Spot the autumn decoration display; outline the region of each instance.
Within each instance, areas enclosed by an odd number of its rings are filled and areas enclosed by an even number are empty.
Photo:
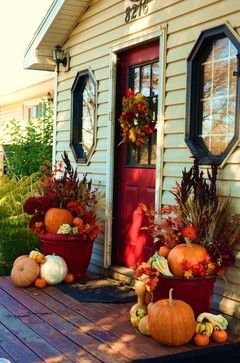
[[[224,276],[229,267],[233,265],[235,260],[234,253],[234,245],[239,242],[240,234],[240,216],[233,213],[233,209],[230,196],[221,196],[218,191],[217,184],[218,167],[215,165],[211,165],[211,170],[207,170],[206,176],[200,169],[197,159],[194,159],[194,163],[189,171],[184,170],[182,174],[182,179],[180,183],[176,183],[176,188],[172,191],[176,204],[169,206],[165,206],[158,211],[155,211],[142,204],[141,207],[148,220],[148,224],[142,228],[155,240],[156,251],[148,261],[141,262],[136,266],[135,273],[136,278],[143,278],[148,286],[149,290],[153,290],[158,282],[158,277],[162,275],[167,276],[182,277],[188,279],[199,277],[216,276]]]
[[[147,142],[150,135],[154,132],[155,126],[155,122],[152,117],[152,114],[148,99],[141,93],[134,93],[134,90],[129,89],[127,96],[123,97],[122,104],[122,112],[120,116],[119,120],[121,131],[122,139],[120,144],[124,142],[133,146],[139,147]]]
[[[86,174],[81,181],[77,173],[73,168],[66,152],[62,156],[63,161],[59,163],[52,169],[50,169],[51,165],[49,164],[43,166],[43,176],[40,180],[39,187],[39,194],[29,197],[25,202],[23,208],[25,213],[31,215],[29,226],[35,233],[39,234],[47,232],[61,234],[81,234],[82,238],[94,240],[103,229],[97,219],[97,215],[96,211],[103,207],[103,194],[96,188],[92,191],[92,180],[88,181]]]
[[[228,338],[228,321],[220,314],[212,314],[210,308],[211,296],[204,296],[206,284],[208,290],[206,294],[213,294],[213,285],[217,276],[227,279],[227,271],[235,263],[234,246],[240,241],[240,215],[235,213],[230,195],[223,195],[217,185],[218,167],[212,164],[210,169],[201,169],[196,158],[190,170],[183,169],[181,180],[172,191],[175,201],[174,205],[164,206],[158,211],[141,204],[142,209],[148,221],[142,228],[154,241],[155,251],[148,260],[139,262],[134,271],[137,287],[136,291],[137,302],[130,311],[130,315],[135,311],[132,323],[137,330],[143,334],[148,333],[157,341],[165,345],[181,345],[191,341],[198,346],[207,346],[211,341],[218,342],[225,342]],[[180,329],[175,326],[175,310],[177,306],[179,300],[178,323],[180,314],[184,314],[181,319],[186,325]],[[170,286],[169,296],[154,298],[156,290],[161,290],[161,295],[166,286]],[[147,293],[152,296],[152,300],[144,300]],[[190,313],[184,303],[188,305],[194,313]],[[197,289],[201,291],[200,295],[195,296]],[[141,290],[139,292],[139,284],[143,284]],[[172,299],[172,291],[176,299]],[[169,322],[166,318],[165,314],[169,317]],[[204,305],[208,309],[203,309]],[[185,313],[188,318],[184,318]],[[183,334],[181,337],[180,330]]]

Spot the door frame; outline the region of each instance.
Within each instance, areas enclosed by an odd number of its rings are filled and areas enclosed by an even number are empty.
[[[112,227],[113,205],[114,167],[114,157],[113,153],[115,140],[115,132],[116,102],[115,98],[116,94],[116,83],[117,63],[118,53],[125,51],[130,48],[152,41],[157,40],[159,41],[159,56],[160,72],[159,87],[158,118],[156,127],[157,131],[156,171],[155,206],[157,210],[162,204],[163,165],[163,153],[164,149],[163,145],[164,137],[165,102],[166,67],[167,32],[167,23],[165,23],[160,26],[149,31],[140,33],[135,37],[130,36],[124,41],[118,43],[110,47],[109,64],[109,106],[108,111],[109,121],[107,129],[106,178],[106,192],[105,196],[106,202],[106,213],[104,249],[104,267],[107,268],[111,266],[112,244]]]

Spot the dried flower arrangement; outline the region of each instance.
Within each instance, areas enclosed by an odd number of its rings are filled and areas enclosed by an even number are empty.
[[[96,212],[103,208],[103,194],[97,189],[91,190],[92,182],[87,180],[87,175],[84,175],[82,180],[79,180],[77,173],[73,168],[66,152],[62,156],[63,162],[58,163],[52,170],[50,161],[40,168],[43,174],[39,182],[39,194],[34,196],[27,198],[23,206],[24,212],[32,216],[29,222],[29,228],[38,234],[48,232],[67,234],[81,234],[84,239],[89,238],[93,240],[102,231],[102,227],[97,220]],[[61,212],[66,212],[67,218],[65,222],[60,215]],[[50,211],[54,213],[50,217],[51,221],[47,222],[47,215]]]
[[[149,103],[147,99],[143,94],[139,93],[135,94],[133,90],[129,89],[127,97],[123,97],[122,104],[122,112],[119,119],[122,135],[122,139],[121,143],[125,142],[138,147],[146,143],[149,137],[153,132],[155,127],[155,123],[152,118],[152,114]]]
[[[146,281],[153,289],[156,284],[159,274],[167,274],[166,264],[173,276],[182,276],[186,278],[202,277],[214,275],[224,275],[229,267],[233,265],[235,260],[233,249],[234,245],[239,242],[240,236],[240,216],[232,213],[232,205],[230,196],[225,197],[218,194],[217,187],[217,181],[218,169],[216,165],[211,165],[211,171],[207,170],[207,179],[200,169],[197,159],[194,159],[194,163],[189,171],[183,170],[181,183],[176,183],[176,188],[172,192],[175,198],[176,204],[172,206],[165,206],[161,210],[157,211],[148,208],[144,205],[141,205],[143,211],[148,219],[148,225],[142,228],[154,239],[159,250],[148,262],[144,262],[137,266],[135,272],[136,277],[145,277]]]

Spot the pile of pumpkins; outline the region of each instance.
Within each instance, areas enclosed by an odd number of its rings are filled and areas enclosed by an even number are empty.
[[[135,290],[137,297],[137,303],[132,306],[130,310],[130,320],[132,324],[141,334],[151,336],[154,340],[163,345],[172,346],[179,346],[187,344],[191,341],[197,346],[204,346],[208,345],[211,339],[216,342],[221,343],[227,341],[228,337],[227,330],[228,322],[221,314],[217,315],[206,312],[201,314],[195,319],[194,313],[190,305],[181,300],[176,300],[172,298],[173,289],[170,289],[168,299],[162,299],[154,303],[151,300],[151,295],[146,288],[144,281],[138,279],[135,283]]]
[[[69,283],[74,281],[74,275],[68,272],[68,268],[66,263],[64,259],[60,256],[54,255],[46,255],[46,256],[39,251],[35,250],[32,250],[29,255],[22,255],[16,258],[13,264],[10,276],[12,281],[16,286],[21,287],[27,287],[33,284],[35,287],[42,288],[46,287],[48,285],[55,285],[63,282]]]

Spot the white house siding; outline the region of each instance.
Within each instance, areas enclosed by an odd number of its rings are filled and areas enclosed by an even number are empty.
[[[98,101],[97,142],[96,149],[88,166],[78,166],[80,173],[88,172],[96,185],[99,181],[104,188],[106,184],[107,137],[107,128],[111,120],[109,113],[110,92],[109,67],[109,60],[110,48],[118,43],[132,39],[144,30],[149,31],[162,24],[167,24],[166,75],[165,74],[164,116],[163,177],[162,204],[172,203],[172,197],[169,191],[181,177],[182,171],[184,167],[190,168],[192,164],[191,154],[184,141],[185,123],[186,79],[186,59],[201,31],[223,23],[227,21],[240,36],[240,0],[168,0],[164,1],[152,0],[149,4],[149,14],[125,24],[125,10],[129,2],[121,0],[94,0],[66,41],[64,48],[69,49],[71,62],[69,72],[60,72],[57,95],[56,159],[60,161],[62,152],[69,149],[69,126],[71,102],[71,87],[77,72],[90,67],[94,73],[98,82]],[[222,309],[224,313],[232,315],[236,318],[240,318],[239,306],[240,296],[237,291],[240,287],[240,249],[236,251],[237,259],[236,267],[232,268],[228,275],[229,281],[227,285],[222,281],[217,282],[214,307]],[[219,175],[224,192],[228,194],[230,186],[236,209],[240,209],[239,199],[240,195],[240,168],[239,163],[240,149],[236,149],[232,154],[221,169]],[[94,252],[91,263],[103,267],[103,240],[99,238],[94,247]],[[232,325],[237,331],[238,327],[237,320],[233,319]]]

